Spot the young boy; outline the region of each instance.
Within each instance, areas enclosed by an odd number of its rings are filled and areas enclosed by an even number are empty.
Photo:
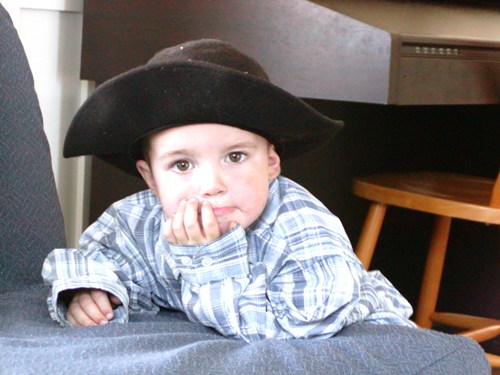
[[[341,127],[341,123],[324,117],[299,99],[271,84],[262,68],[253,60],[221,40],[198,40],[163,50],[145,65],[118,76],[99,87],[76,115],[66,138],[65,156],[88,154],[96,155],[131,173],[138,171],[150,188],[115,203],[81,235],[80,249],[56,249],[47,256],[42,275],[53,290],[48,300],[51,317],[64,325],[85,326],[128,321],[130,315],[147,311],[157,312],[160,307],[184,311],[191,320],[213,328],[228,337],[242,339],[249,342],[266,338],[329,338],[346,326],[359,321],[414,326],[408,319],[412,312],[411,306],[379,272],[367,272],[355,256],[341,222],[304,188],[280,175],[280,158],[301,154],[323,144]]]

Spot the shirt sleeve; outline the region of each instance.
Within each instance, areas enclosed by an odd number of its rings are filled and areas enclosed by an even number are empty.
[[[128,233],[127,226],[120,222],[120,217],[113,209],[109,209],[91,226],[85,231],[80,240],[81,249],[55,249],[46,257],[42,271],[42,276],[46,284],[52,287],[47,301],[50,314],[53,319],[65,327],[70,325],[64,317],[68,307],[59,298],[61,292],[72,289],[83,288],[90,288],[101,289],[114,295],[119,298],[122,304],[115,308],[113,322],[122,323],[128,321],[130,312],[152,311],[156,312],[160,309],[151,302],[151,293],[142,285],[148,282],[145,263],[137,249],[137,245],[132,242],[132,236]],[[148,280],[152,285],[155,280]],[[143,278],[139,284],[139,278]]]
[[[282,254],[280,268],[274,273],[261,261],[249,267],[248,246],[243,229],[238,227],[220,239],[206,245],[169,245],[182,277],[182,301],[184,310],[190,319],[214,328],[225,336],[237,338],[250,342],[268,338],[303,338],[332,335],[341,329],[352,310],[350,302],[359,295],[360,281],[341,257],[320,257],[312,262],[299,259],[290,250],[286,241],[272,240],[267,247],[272,247],[273,252]]]
[[[240,305],[245,298],[245,291],[252,287],[250,283],[251,277],[247,254],[247,244],[244,230],[238,226],[222,237],[208,244],[202,245],[184,245],[168,244],[169,248],[181,277],[181,298],[183,309],[191,320],[199,322],[204,325],[213,327],[226,336],[246,339],[246,335],[241,332],[240,313]],[[262,297],[265,292],[265,284],[263,284],[251,299],[252,304]]]
[[[294,338],[331,337],[347,325],[366,318],[380,307],[377,295],[365,304],[367,297],[363,287],[363,275],[359,268],[337,252],[325,250],[337,245],[326,236],[322,238],[321,250],[307,249],[307,244],[299,251],[292,250],[287,241],[279,238],[271,240],[265,247],[277,254],[282,254],[276,262],[273,269],[263,262],[249,263],[248,246],[243,229],[239,227],[213,243],[201,246],[169,245],[182,278],[182,307],[190,319],[214,328],[225,336],[237,338],[250,342],[268,338]]]
[[[115,309],[113,322],[124,322],[128,321],[128,313],[129,297],[126,289],[115,273],[105,266],[94,260],[85,257],[81,251],[77,249],[55,249],[49,254],[45,260],[42,271],[42,275],[46,284],[51,286],[51,292],[47,300],[49,311],[51,318],[64,326],[70,326],[70,324],[65,318],[67,307],[63,301],[59,298],[60,293],[68,290],[81,288],[100,289],[110,293],[119,298],[122,304]]]
[[[342,235],[343,229],[336,233],[313,224],[305,224],[285,238],[276,236],[267,239],[260,251],[267,253],[266,260],[253,263],[249,257],[250,250],[243,228],[237,227],[218,240],[205,245],[169,245],[182,278],[182,297],[183,309],[191,319],[216,329],[225,336],[237,338],[250,342],[268,338],[325,338],[333,336],[344,327],[357,321],[370,320],[376,323],[389,323],[412,326],[406,318],[412,309],[403,297],[381,276],[374,281],[372,275],[366,272],[353,254],[346,236]],[[394,306],[393,298],[401,299],[399,308]]]

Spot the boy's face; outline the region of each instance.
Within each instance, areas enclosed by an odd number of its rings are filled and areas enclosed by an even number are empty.
[[[160,200],[163,210],[168,218],[173,218],[181,202],[194,198],[200,203],[208,201],[218,222],[221,234],[227,232],[232,222],[236,222],[246,229],[260,216],[264,209],[268,198],[269,181],[280,174],[280,159],[273,146],[264,138],[256,134],[230,126],[215,124],[197,124],[172,128],[153,135],[150,142],[149,163],[143,160],[137,161],[137,167],[147,184]]]

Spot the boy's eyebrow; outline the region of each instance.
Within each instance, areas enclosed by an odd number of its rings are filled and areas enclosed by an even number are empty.
[[[183,149],[179,149],[175,150],[175,149],[170,151],[170,150],[165,152],[159,156],[159,159],[169,158],[181,156],[185,156],[189,157],[195,154],[191,151],[193,150]]]
[[[169,158],[181,156],[186,157],[191,157],[196,155],[195,151],[188,149],[175,149],[173,150],[169,150],[160,155],[159,159]],[[257,143],[250,141],[245,142],[241,142],[227,145],[228,146],[224,147],[225,152],[236,149],[253,149],[257,148]]]
[[[195,155],[195,151],[189,149],[181,148],[177,150],[172,150],[166,151],[162,154],[160,155],[160,159],[162,159],[168,157],[176,156],[180,155],[185,156],[191,156]],[[243,142],[233,143],[228,145],[224,147],[224,150],[228,150],[227,151],[235,149],[244,148],[248,149],[251,148],[257,148],[257,144],[254,142],[249,141],[247,142]]]
[[[240,149],[242,148],[246,149],[253,148],[257,148],[257,144],[256,143],[251,141],[246,141],[248,142],[241,142],[233,144],[228,145],[226,148],[226,150],[236,149]]]

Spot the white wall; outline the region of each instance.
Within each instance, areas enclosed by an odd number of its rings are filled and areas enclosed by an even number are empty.
[[[39,99],[44,121],[44,127],[51,148],[52,164],[65,223],[68,246],[77,246],[78,239],[82,231],[88,224],[88,201],[90,186],[90,159],[84,157],[68,159],[62,158],[62,150],[64,139],[69,123],[83,101],[93,88],[93,84],[79,79],[80,68],[83,10],[83,0],[0,0],[0,2],[9,13],[23,43],[34,78],[36,91]]]

